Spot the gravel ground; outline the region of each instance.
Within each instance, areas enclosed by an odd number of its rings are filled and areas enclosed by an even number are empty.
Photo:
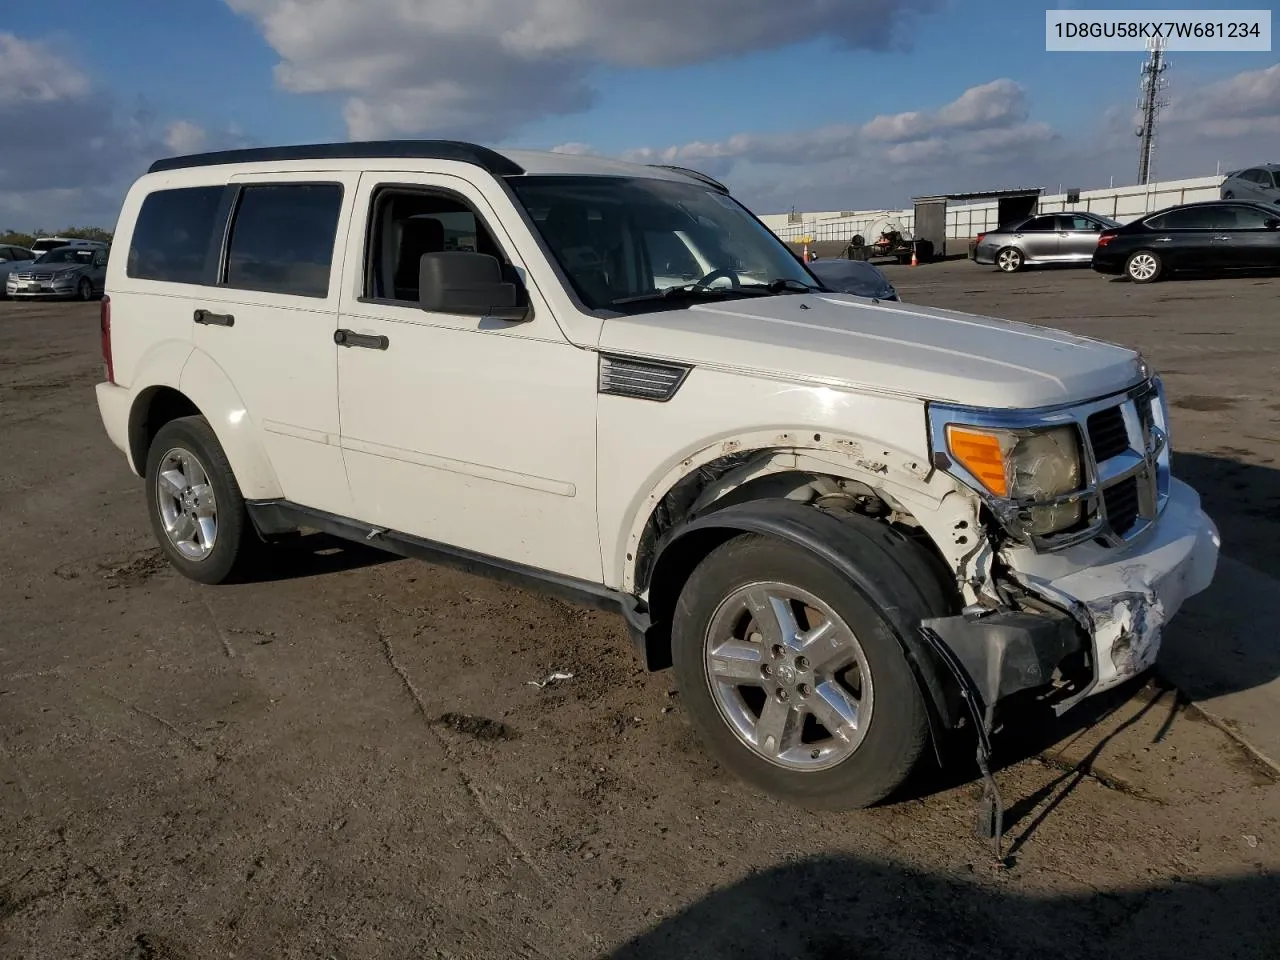
[[[971,830],[979,788],[969,771],[924,776],[896,803],[848,815],[803,814],[756,795],[709,761],[690,734],[670,675],[643,672],[616,620],[536,595],[314,536],[282,552],[270,582],[203,588],[171,573],[151,543],[138,482],[104,436],[91,390],[100,375],[95,305],[0,303],[0,956],[16,958],[721,957],[1183,956],[1276,958],[1280,948],[1280,795],[1273,772],[1158,678],[1103,698],[1053,725],[1011,724],[999,740],[1012,866],[997,870]],[[1139,288],[1073,269],[1004,276],[962,261],[887,270],[906,299],[1051,324],[1143,348],[1171,385],[1178,472],[1199,487],[1233,559],[1280,576],[1280,403],[1275,394],[1280,278],[1176,281]],[[541,689],[528,683],[559,669],[575,676]],[[1215,610],[1194,606],[1188,615],[1212,626]]]

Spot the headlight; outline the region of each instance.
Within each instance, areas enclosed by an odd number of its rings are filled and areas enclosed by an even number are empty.
[[[1034,430],[999,429],[951,423],[946,426],[947,449],[953,459],[960,465],[993,496],[1023,506],[1023,526],[1028,534],[1043,536],[1067,529],[1080,521],[1084,512],[1081,500],[1068,498],[1082,487],[1082,472],[1079,435],[1074,425]]]

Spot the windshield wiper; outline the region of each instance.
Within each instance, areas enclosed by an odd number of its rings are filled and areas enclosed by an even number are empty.
[[[720,288],[707,286],[694,282],[668,287],[659,291],[623,297],[615,299],[609,302],[614,306],[640,302],[665,300],[683,296],[693,296],[706,295],[721,296],[740,293],[740,289],[729,287]]]
[[[815,291],[821,288],[813,286],[792,278],[778,278],[769,282],[766,286],[769,292],[776,294],[786,291],[801,293],[806,293]]]

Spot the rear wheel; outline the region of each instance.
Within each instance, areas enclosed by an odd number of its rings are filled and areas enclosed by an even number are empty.
[[[1139,250],[1130,255],[1126,262],[1125,269],[1126,274],[1134,283],[1146,283],[1153,282],[1159,278],[1163,269],[1162,261],[1159,255],[1153,251],[1145,250]]]
[[[156,538],[170,563],[189,579],[208,584],[217,584],[238,578],[245,572],[261,544],[251,524],[235,476],[214,431],[203,417],[191,416],[170,421],[158,431],[148,454],[145,484],[149,515]]]
[[[1008,273],[1018,272],[1024,265],[1024,257],[1019,249],[1012,247],[1006,247],[997,252],[996,263],[999,270]]]
[[[799,546],[756,535],[742,535],[720,546],[700,564],[682,590],[673,623],[673,660],[679,688],[692,723],[710,753],[742,779],[774,797],[812,809],[852,809],[873,805],[897,789],[909,776],[924,752],[928,733],[926,706],[888,618],[832,566]],[[902,610],[926,616],[919,591],[892,598]]]

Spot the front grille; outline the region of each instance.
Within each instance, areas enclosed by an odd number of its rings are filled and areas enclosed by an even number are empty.
[[[1115,406],[1095,413],[1089,416],[1087,422],[1087,429],[1096,460],[1103,461],[1119,455],[1129,449],[1129,441],[1126,426],[1121,406]]]
[[[1106,489],[1103,494],[1108,523],[1112,530],[1118,535],[1122,536],[1132,529],[1139,517],[1140,507],[1138,477],[1131,476]]]

